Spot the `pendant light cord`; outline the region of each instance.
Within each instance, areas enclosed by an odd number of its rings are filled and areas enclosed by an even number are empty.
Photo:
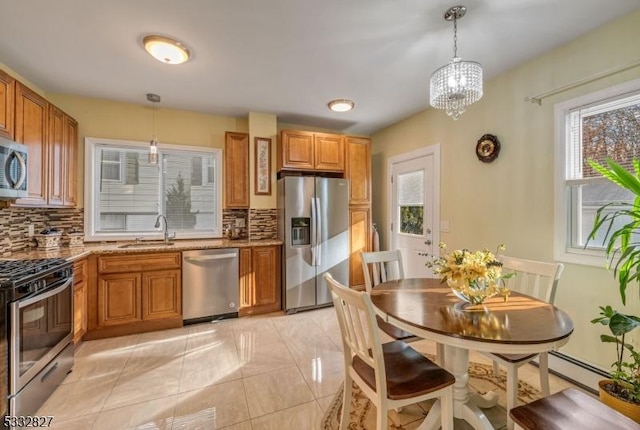
[[[152,138],[154,141],[156,137],[155,134],[155,107],[156,103],[154,102],[152,102]]]

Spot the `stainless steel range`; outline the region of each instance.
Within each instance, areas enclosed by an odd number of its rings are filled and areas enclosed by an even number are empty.
[[[62,381],[73,365],[73,271],[71,263],[63,259],[34,259],[32,260],[9,260],[0,261],[0,299],[5,306],[0,306],[1,341],[0,346],[0,391],[0,411],[7,415],[16,416],[34,415],[43,403]]]

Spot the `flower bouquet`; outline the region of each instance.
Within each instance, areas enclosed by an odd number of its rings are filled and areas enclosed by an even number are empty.
[[[462,300],[474,305],[481,304],[487,299],[496,295],[500,294],[506,302],[510,291],[504,285],[503,279],[511,278],[515,273],[502,274],[502,264],[495,256],[505,249],[504,245],[499,245],[496,255],[486,249],[472,252],[466,249],[455,250],[434,258],[425,264],[436,274],[440,276],[442,281],[447,283],[455,295]],[[440,243],[440,249],[446,249],[446,244]]]

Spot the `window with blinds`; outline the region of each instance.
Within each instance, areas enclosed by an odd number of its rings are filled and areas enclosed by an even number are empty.
[[[592,229],[597,209],[606,204],[615,203],[610,207],[612,211],[616,209],[615,202],[633,202],[633,194],[622,189],[604,178],[588,165],[588,160],[594,160],[602,164],[609,158],[624,166],[632,169],[632,160],[637,159],[640,154],[640,93],[632,93],[570,109],[565,116],[566,144],[566,153],[564,175],[568,201],[568,246],[574,248],[583,248],[602,249],[605,230],[588,242],[588,236]]]
[[[85,184],[92,189],[87,196],[91,203],[85,205],[85,234],[89,240],[126,239],[141,236],[156,236],[163,231],[154,227],[158,214],[166,215],[169,232],[176,232],[177,238],[221,237],[222,212],[220,167],[222,151],[218,149],[188,147],[173,145],[160,145],[158,152],[158,163],[154,165],[148,163],[148,143],[87,138],[87,149],[90,153],[91,162],[85,163],[85,177],[92,179]]]
[[[398,184],[398,201],[399,219],[400,223],[399,230],[400,233],[415,235],[423,235],[424,207],[424,170],[419,170],[411,172],[398,174],[397,178]]]

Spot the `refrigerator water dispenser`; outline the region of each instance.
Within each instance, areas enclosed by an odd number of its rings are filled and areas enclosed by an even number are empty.
[[[291,246],[303,246],[310,245],[310,236],[311,238],[310,230],[311,218],[291,218]]]

